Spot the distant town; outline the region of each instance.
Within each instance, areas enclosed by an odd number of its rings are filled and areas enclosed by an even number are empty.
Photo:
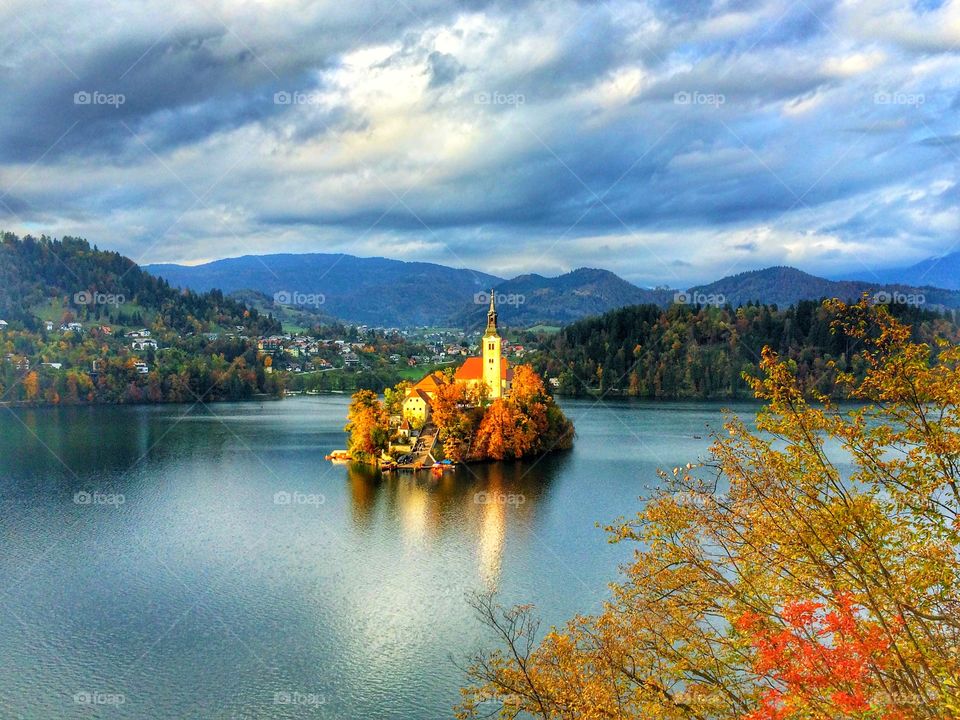
[[[44,319],[36,331],[18,328],[0,319],[0,348],[4,349],[0,371],[0,386],[12,387],[20,375],[27,391],[41,385],[57,388],[56,373],[72,374],[71,386],[78,384],[77,375],[86,376],[94,388],[105,371],[118,361],[133,374],[149,379],[151,373],[163,372],[172,356],[183,352],[216,354],[226,348],[255,350],[255,362],[266,376],[274,376],[281,395],[364,389],[380,390],[401,381],[456,365],[480,349],[480,333],[451,329],[380,327],[334,323],[301,330],[251,334],[242,324],[216,331],[179,333],[163,326],[150,328],[71,319],[60,322]],[[528,345],[522,342],[504,342],[503,355],[513,361],[520,361],[528,354]],[[38,393],[22,397],[23,401],[66,401],[71,392]],[[22,378],[28,371],[37,374],[33,379]]]

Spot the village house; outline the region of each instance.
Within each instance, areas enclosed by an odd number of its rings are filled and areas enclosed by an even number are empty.
[[[20,370],[29,370],[30,366],[29,359],[24,356],[18,356],[13,353],[7,353],[5,357],[6,361],[14,365],[15,369]]]
[[[431,413],[431,397],[423,390],[411,388],[403,404],[403,414],[405,419],[416,422],[421,424],[429,422]]]

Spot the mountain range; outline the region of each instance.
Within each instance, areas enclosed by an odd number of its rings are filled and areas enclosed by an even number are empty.
[[[145,271],[166,279],[171,285],[198,291],[217,289],[249,299],[251,292],[260,295],[266,305],[276,302],[327,317],[379,326],[428,326],[479,327],[484,321],[491,288],[495,290],[501,321],[508,326],[527,327],[539,324],[560,325],[629,305],[654,304],[665,308],[679,297],[689,302],[725,302],[737,306],[751,301],[786,306],[802,300],[830,297],[853,300],[864,294],[885,293],[890,297],[934,307],[960,308],[960,282],[949,272],[960,265],[960,252],[934,262],[934,258],[912,267],[888,271],[884,282],[867,279],[832,280],[812,275],[791,267],[774,267],[742,273],[689,289],[684,295],[667,288],[641,288],[604,269],[582,268],[551,278],[531,273],[508,279],[469,269],[457,269],[425,262],[408,262],[384,258],[364,258],[343,254],[280,254],[229,258],[195,266],[169,264],[144,266]],[[912,284],[904,278],[923,279],[925,270],[928,276],[943,277],[945,287]]]
[[[343,254],[312,254],[277,254],[228,258],[194,266],[168,264],[144,266],[146,271],[166,279],[171,285],[200,291],[218,288],[227,294],[253,289],[269,298],[351,322],[382,326],[412,326],[444,324],[467,307],[474,296],[502,283],[503,279],[485,273],[422,262],[407,262],[383,258],[364,258]]]
[[[960,250],[940,256],[928,258],[914,265],[879,270],[874,273],[864,273],[851,275],[851,279],[888,283],[898,283],[915,286],[931,286],[953,290],[960,290]]]

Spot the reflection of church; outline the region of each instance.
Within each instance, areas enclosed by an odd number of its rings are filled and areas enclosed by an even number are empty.
[[[370,531],[386,520],[387,533],[397,532],[397,541],[415,555],[423,552],[432,557],[431,546],[465,539],[474,550],[474,569],[464,568],[489,589],[496,589],[500,581],[508,527],[523,532],[532,525],[540,496],[549,485],[549,474],[527,474],[528,468],[520,464],[491,463],[473,467],[470,479],[447,474],[437,480],[421,481],[410,475],[381,475],[373,468],[361,465],[348,465],[353,524],[359,531]],[[509,496],[523,496],[523,502],[518,504],[504,501]],[[383,526],[375,534],[382,535]]]

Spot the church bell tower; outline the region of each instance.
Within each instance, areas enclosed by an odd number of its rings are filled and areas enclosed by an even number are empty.
[[[495,292],[491,288],[490,295],[490,304],[487,316],[487,325],[482,340],[483,378],[490,390],[490,399],[502,398],[503,392],[503,362],[501,346],[502,342],[498,332],[497,321],[497,314],[495,306]]]

